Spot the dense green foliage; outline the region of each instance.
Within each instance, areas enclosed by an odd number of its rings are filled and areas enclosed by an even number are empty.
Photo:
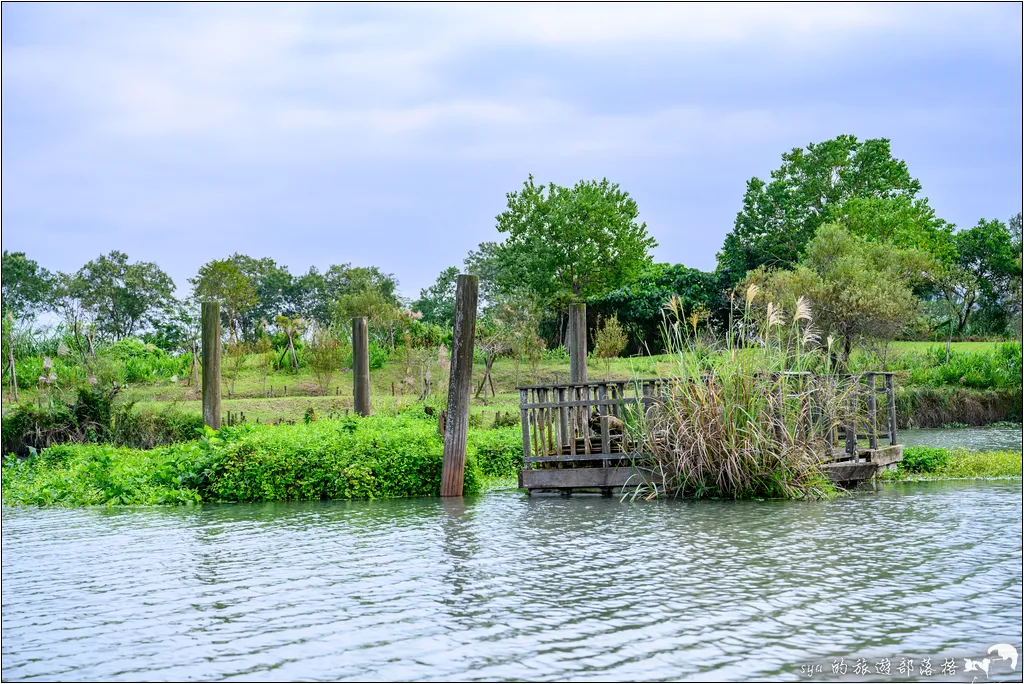
[[[2,294],[0,311],[4,314],[11,312],[15,317],[30,316],[44,307],[48,299],[51,286],[51,274],[35,261],[27,258],[24,252],[11,252],[3,250],[0,271],[0,278],[2,278]]]
[[[201,414],[182,411],[172,406],[160,411],[135,411],[132,403],[114,404],[114,390],[84,386],[78,388],[70,402],[52,401],[43,406],[30,403],[18,404],[4,414],[2,420],[2,453],[24,455],[60,443],[105,443],[113,445],[146,448],[194,439],[196,430],[202,426]]]
[[[886,479],[958,479],[1022,477],[1022,454],[1018,451],[972,452],[961,449],[952,450],[932,447],[915,446],[905,448],[903,461],[898,464],[897,471],[885,474]]]
[[[872,139],[861,142],[853,135],[842,135],[826,142],[809,144],[806,149],[796,148],[782,155],[783,166],[771,172],[771,181],[767,183],[756,177],[748,181],[742,209],[737,216],[734,228],[727,236],[718,260],[719,269],[728,283],[735,284],[742,280],[747,272],[761,266],[785,269],[796,264],[806,245],[824,222],[839,220],[850,214],[861,215],[878,207],[861,205],[846,212],[844,205],[851,199],[902,200],[901,210],[913,205],[921,186],[918,180],[911,177],[905,163],[893,157],[888,139]],[[916,208],[918,223],[933,224],[937,221],[922,201]],[[855,226],[865,223],[858,218],[851,222]],[[879,222],[872,220],[867,222],[875,227]]]
[[[6,459],[3,468],[3,495],[6,503],[73,506],[94,504],[131,505],[217,501],[269,501],[336,498],[369,498],[438,495],[444,446],[435,421],[416,411],[393,416],[314,421],[285,426],[250,425],[205,432],[199,440],[151,450],[138,450],[92,445],[55,446],[28,460]],[[510,477],[522,465],[519,433],[514,428],[470,433],[465,474],[465,493],[474,494],[484,486],[486,477]]]
[[[497,227],[506,237],[494,252],[499,265],[495,271],[501,286],[507,291],[525,287],[544,300],[563,304],[570,301],[581,302],[621,286],[635,278],[650,261],[649,250],[657,245],[647,232],[646,224],[637,222],[639,211],[635,201],[617,185],[608,181],[581,181],[571,188],[555,185],[536,185],[531,175],[521,190],[507,194],[507,208],[497,219]]]
[[[770,301],[785,307],[802,296],[809,299],[817,328],[822,334],[834,336],[843,364],[848,360],[855,341],[866,339],[893,339],[915,314],[918,302],[911,288],[931,262],[929,255],[914,249],[905,249],[871,241],[852,234],[840,224],[823,224],[806,247],[806,253],[800,264],[791,270],[766,271],[760,268],[750,274],[749,280],[764,289]]]

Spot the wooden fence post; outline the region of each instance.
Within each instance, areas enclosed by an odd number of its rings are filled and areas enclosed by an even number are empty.
[[[875,379],[875,374],[871,372],[866,374],[867,386],[868,412],[868,431],[869,445],[871,449],[878,449],[878,444],[876,428],[877,402]]]
[[[894,377],[892,373],[887,373],[885,377],[888,416],[889,434],[890,446],[897,443],[896,407],[895,402]]]
[[[441,497],[455,497],[462,496],[464,481],[464,473],[470,397],[472,389],[472,370],[479,281],[476,275],[459,275],[457,281],[453,340],[448,397],[447,420],[444,441],[441,492]]]
[[[586,304],[571,304],[569,310],[569,336],[568,334],[570,361],[570,384],[581,384],[587,382],[587,339]]]
[[[204,424],[214,429],[221,428],[221,388],[220,384],[221,362],[221,341],[220,308],[219,303],[211,302],[202,302],[201,307],[202,347],[202,399]]]
[[[363,416],[369,416],[371,412],[370,395],[368,345],[368,330],[366,317],[353,317],[352,322],[353,377],[354,385],[354,410],[356,414]]]

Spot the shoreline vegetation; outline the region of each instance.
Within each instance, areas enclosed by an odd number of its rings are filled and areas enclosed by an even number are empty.
[[[447,395],[458,278],[465,272],[479,278],[480,305],[475,327],[467,493],[514,474],[523,459],[518,385],[555,385],[574,380],[665,378],[651,404],[622,427],[660,473],[639,496],[828,498],[835,490],[819,466],[832,457],[831,428],[866,422],[861,374],[883,372],[896,381],[894,422],[898,429],[958,423],[974,425],[1021,420],[1024,365],[1021,342],[1022,213],[958,228],[936,215],[904,161],[893,157],[889,139],[841,135],[786,152],[768,182],[751,177],[741,207],[710,272],[653,260],[657,244],[631,194],[609,179],[582,179],[569,187],[529,178],[507,198],[493,233],[413,298],[402,296],[396,277],[377,266],[343,263],[295,274],[272,258],[236,253],[201,264],[185,292],[155,262],[133,261],[118,249],[92,259],[74,272],[51,272],[23,252],[3,252],[0,357],[4,397],[2,435],[3,460],[4,493],[15,501],[115,503],[434,495],[440,471],[440,426]],[[200,427],[200,350],[221,358],[203,382],[219,382],[224,430],[215,433]],[[360,364],[369,364],[373,418],[353,418],[353,331],[360,330]],[[200,310],[207,303],[219,306],[221,338],[203,339]]]

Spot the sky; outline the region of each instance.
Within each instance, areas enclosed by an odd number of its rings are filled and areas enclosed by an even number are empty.
[[[413,298],[482,241],[499,240],[494,219],[528,176],[562,185],[606,177],[630,193],[657,244],[653,259],[710,270],[740,207],[748,178],[767,178],[785,151],[845,134],[889,138],[941,218],[967,228],[983,217],[1005,219],[1022,208],[1022,12],[1020,3],[910,4],[396,5],[3,3],[2,8],[2,244],[53,270],[74,271],[96,256],[116,249],[162,267],[185,293],[200,264],[238,252],[275,259],[296,274],[337,263],[377,266],[398,278],[402,294]]]

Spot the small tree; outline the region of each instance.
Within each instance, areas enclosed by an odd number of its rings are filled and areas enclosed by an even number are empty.
[[[626,346],[628,337],[615,315],[609,318],[604,318],[599,324],[596,336],[596,342],[594,352],[596,357],[606,360],[606,375],[610,375],[611,360],[618,357]]]
[[[268,324],[266,320],[262,319],[260,325],[260,334],[257,339],[252,348],[257,366],[261,374],[264,397],[267,397],[267,377],[273,362],[273,345],[267,333],[266,329]]]
[[[310,337],[305,347],[304,356],[315,377],[320,390],[325,395],[329,393],[330,385],[334,373],[340,369],[349,353],[351,345],[347,341],[347,336],[340,334],[338,329],[332,326],[324,326],[320,324],[313,324]]]
[[[226,360],[222,367],[222,372],[226,377],[229,383],[229,396],[234,396],[235,383],[239,374],[244,364],[246,355],[248,351],[247,346],[244,342],[227,341],[224,345]]]
[[[292,318],[282,315],[278,315],[275,320],[275,324],[281,331],[285,333],[287,340],[287,344],[278,363],[279,367],[283,361],[286,354],[289,355],[290,364],[295,372],[299,371],[299,363],[295,347],[295,338],[301,335],[305,327],[305,322],[299,317]]]

